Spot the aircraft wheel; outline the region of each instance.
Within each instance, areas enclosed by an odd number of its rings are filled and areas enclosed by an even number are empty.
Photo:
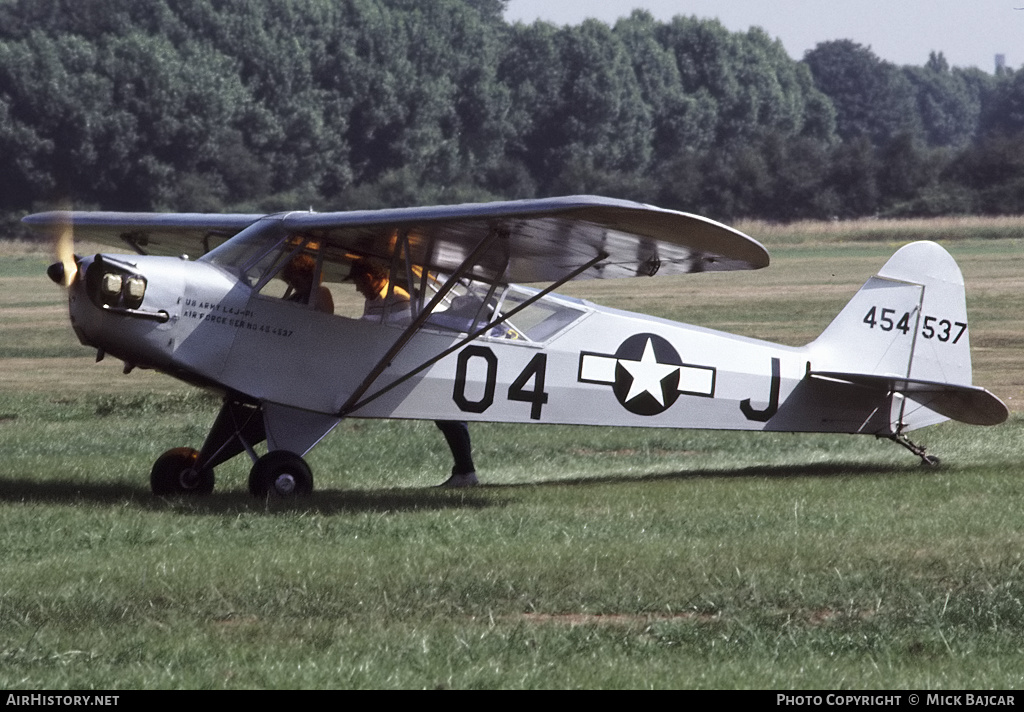
[[[215,481],[213,468],[195,469],[199,452],[193,448],[181,447],[169,450],[162,454],[153,465],[150,478],[151,489],[154,495],[163,496],[184,494],[191,495],[207,495],[213,492]]]
[[[941,464],[941,460],[937,457],[929,455],[922,455],[922,464],[924,467],[933,468],[939,467]]]
[[[289,451],[277,450],[268,453],[257,460],[250,471],[249,484],[250,491],[254,496],[262,498],[269,494],[284,498],[311,494],[313,487],[313,478],[310,468],[301,457]]]

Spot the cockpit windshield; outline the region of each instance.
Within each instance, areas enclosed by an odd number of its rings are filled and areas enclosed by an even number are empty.
[[[242,279],[250,286],[255,286],[263,274],[279,256],[279,248],[289,236],[279,220],[272,218],[264,218],[253,224],[229,240],[203,256],[200,260],[216,265]]]

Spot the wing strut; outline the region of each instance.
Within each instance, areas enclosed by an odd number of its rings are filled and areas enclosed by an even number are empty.
[[[429,303],[405,329],[396,341],[359,385],[338,412],[339,417],[344,417],[362,403],[355,403],[361,398],[431,315],[434,309],[469,270],[476,264],[478,257],[486,251],[498,237],[507,236],[507,231],[492,228],[465,259],[458,269],[449,278],[433,297]]]
[[[465,337],[396,380],[367,397],[355,402],[370,386],[393,356],[390,351],[370,376],[350,398],[338,413],[339,417],[344,417],[385,394],[464,346],[468,343],[478,338],[504,322],[608,257],[608,253],[602,251],[589,261],[561,278],[517,306],[469,334]],[[418,329],[431,311],[425,310],[416,324],[409,327]],[[465,262],[460,271],[467,267]],[[449,280],[445,287],[453,281]]]

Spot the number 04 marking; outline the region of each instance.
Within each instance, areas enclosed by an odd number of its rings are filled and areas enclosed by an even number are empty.
[[[493,404],[496,390],[498,358],[490,348],[478,345],[471,345],[459,352],[453,394],[453,400],[463,412],[482,414]],[[543,406],[548,402],[549,397],[545,390],[546,354],[538,352],[508,388],[507,398],[511,401],[531,403],[530,417],[534,420],[540,420]],[[480,397],[474,400],[466,394],[469,364],[474,359],[482,359],[484,368],[484,390]]]

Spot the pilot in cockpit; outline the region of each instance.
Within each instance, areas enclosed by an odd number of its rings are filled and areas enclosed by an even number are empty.
[[[410,294],[398,284],[389,289],[389,271],[383,264],[367,258],[360,258],[353,263],[348,278],[354,282],[357,289],[365,299],[364,312],[362,318],[380,321],[382,317],[388,321],[409,318]]]
[[[284,299],[305,304],[309,304],[316,268],[316,260],[309,254],[303,253],[296,256],[282,269],[281,276],[290,288]],[[330,314],[334,314],[334,304],[333,297],[329,289],[322,284],[318,284],[314,296],[313,305],[316,310]]]

